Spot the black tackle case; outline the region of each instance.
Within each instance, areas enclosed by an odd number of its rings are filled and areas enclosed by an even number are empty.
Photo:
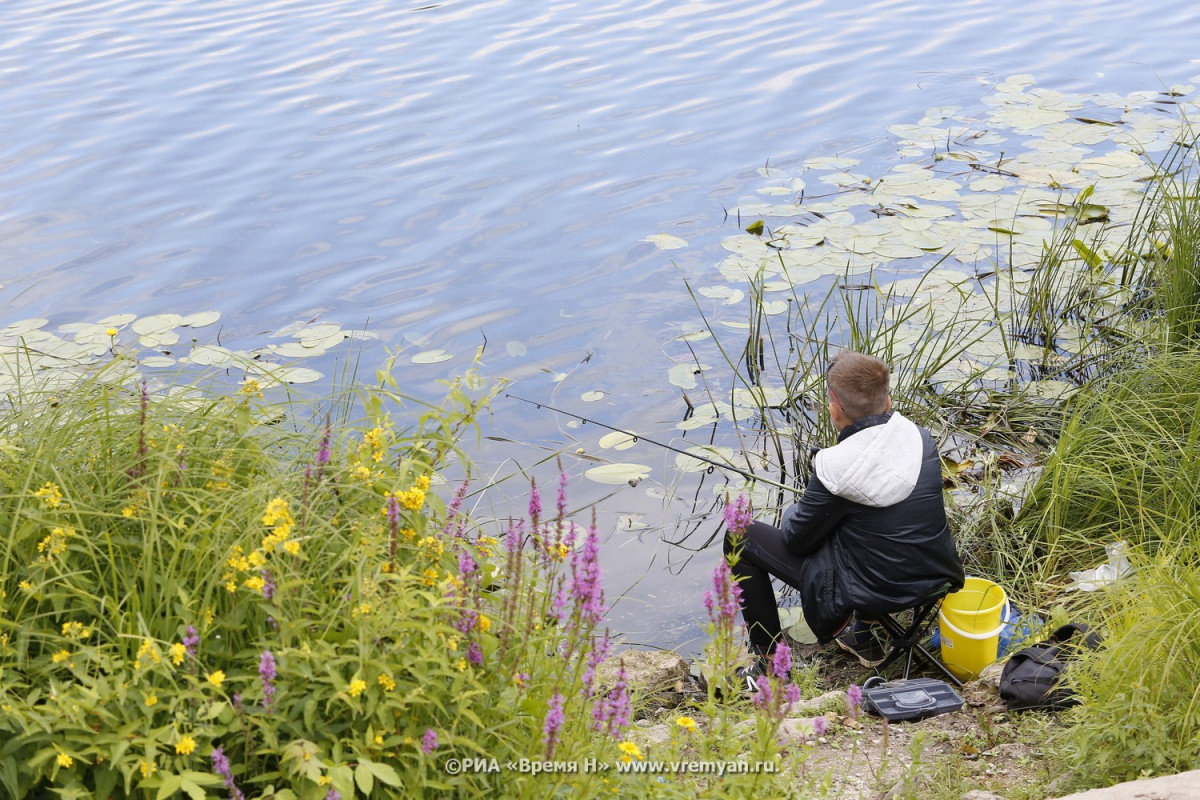
[[[877,676],[868,680],[863,687],[864,704],[868,712],[891,721],[906,721],[917,720],[959,710],[963,705],[963,700],[949,684],[941,680],[921,678],[885,682]]]

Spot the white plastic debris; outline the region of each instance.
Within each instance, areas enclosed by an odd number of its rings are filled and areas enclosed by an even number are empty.
[[[1067,573],[1072,580],[1069,588],[1084,591],[1093,591],[1126,576],[1132,572],[1132,567],[1129,561],[1127,553],[1128,546],[1126,542],[1120,541],[1104,546],[1108,557],[1108,562],[1088,570]]]

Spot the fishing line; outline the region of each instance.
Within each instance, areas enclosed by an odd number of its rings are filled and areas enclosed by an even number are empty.
[[[803,494],[803,490],[797,489],[743,470],[726,463],[722,463],[705,457],[613,426],[563,410],[547,404],[526,399],[506,392],[505,396],[534,406],[539,409],[543,408],[575,419],[585,424],[593,424],[603,428],[630,436],[634,443],[641,441],[706,463],[713,467],[728,470],[740,475],[752,482],[759,482],[798,495]]]

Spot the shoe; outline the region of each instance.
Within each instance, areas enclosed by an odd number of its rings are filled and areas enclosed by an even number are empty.
[[[876,667],[886,659],[886,651],[883,643],[878,636],[876,626],[855,619],[853,624],[834,639],[837,645],[857,658],[862,666],[870,668]]]
[[[743,693],[753,695],[759,691],[758,679],[769,674],[769,663],[766,656],[757,656],[750,665],[738,668],[735,672],[737,684]]]

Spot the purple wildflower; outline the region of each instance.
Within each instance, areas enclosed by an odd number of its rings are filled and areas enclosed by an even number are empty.
[[[799,686],[793,683],[788,683],[784,690],[785,699],[789,706],[793,705],[801,700],[802,696],[802,692]]]
[[[387,514],[387,519],[390,527],[393,531],[399,527],[401,512],[399,502],[397,498],[394,494],[388,493],[386,508]]]
[[[826,735],[827,729],[827,719],[823,716],[818,716],[812,719],[812,723],[814,731],[814,735],[818,737]]]
[[[232,704],[235,710],[240,714],[243,710],[243,699],[240,693],[234,693],[231,699]]]
[[[505,543],[507,552],[510,556],[515,554],[521,550],[523,542],[523,520],[510,524],[505,536]]]
[[[327,412],[323,436],[319,448],[316,460],[316,466],[322,467],[331,461],[331,426],[329,414]]]
[[[611,646],[611,641],[607,630],[601,640],[594,645],[587,659],[587,667],[583,677],[583,681],[588,697],[592,696],[592,692],[595,670],[606,658]]]
[[[568,481],[568,477],[565,472],[560,472],[557,499],[557,507],[559,520],[566,518],[567,504],[567,500],[566,489]]]
[[[726,505],[724,511],[724,517],[729,533],[736,536],[744,533],[753,521],[749,498],[744,495],[739,495],[734,501]]]
[[[607,730],[615,738],[620,738],[624,729],[630,724],[632,709],[626,675],[622,665],[618,670],[616,683],[606,699],[607,712]]]
[[[789,677],[791,669],[791,654],[790,647],[782,641],[776,645],[771,664],[772,673],[776,678],[785,679]]]
[[[598,532],[594,524],[588,530],[582,551],[572,553],[572,566],[573,580],[571,590],[574,601],[581,610],[580,620],[585,624],[595,624],[601,620],[605,612],[603,588],[601,582],[601,571],[598,561],[599,551]]]
[[[483,656],[481,648],[477,641],[471,641],[468,647],[466,658],[470,662],[478,665],[483,663]]]
[[[264,568],[260,571],[260,575],[263,581],[262,593],[263,597],[269,601],[273,600],[277,587],[269,570]]]
[[[224,787],[228,790],[231,800],[245,800],[245,796],[236,785],[232,775],[229,761],[222,748],[218,747],[213,752],[211,756],[214,772],[224,779]]]
[[[465,551],[460,551],[458,558],[458,567],[461,574],[465,577],[470,575],[478,569],[478,565],[469,553]]]
[[[764,675],[760,675],[756,681],[758,690],[753,699],[753,704],[760,709],[767,709],[771,707],[773,703],[773,694],[771,688],[770,680]]]
[[[468,486],[468,482],[464,481],[457,488],[451,502],[447,505],[445,515],[445,522],[442,530],[443,534],[451,535],[456,539],[461,537],[465,532],[464,517],[460,512]]]
[[[336,789],[331,787],[327,793],[325,800],[341,800],[340,792]]]
[[[272,653],[268,649],[261,654],[259,669],[259,673],[263,688],[264,706],[265,709],[270,707],[271,701],[276,690],[274,683],[277,673],[276,663]]]
[[[186,634],[182,641],[189,656],[194,658],[197,653],[197,648],[201,640],[195,627],[190,624],[186,630]]]
[[[715,609],[718,618],[713,621],[722,621],[731,625],[735,622],[741,599],[741,587],[733,580],[732,573],[728,563],[722,559],[714,570],[712,582],[714,588],[711,608],[707,595],[705,603],[711,615]]]
[[[847,690],[846,694],[849,708],[849,713],[852,718],[857,719],[859,715],[859,711],[862,701],[862,690],[858,685],[852,684]]]
[[[427,755],[433,752],[438,746],[438,734],[431,728],[427,728],[422,738],[422,743],[421,748],[423,753]]]
[[[536,527],[539,522],[542,510],[540,494],[537,488],[535,480],[531,480],[531,489],[528,512],[532,525]]]
[[[544,724],[544,733],[547,750],[547,758],[552,757],[559,738],[559,733],[565,718],[563,710],[564,698],[560,692],[555,691],[552,696]]]
[[[565,589],[561,588],[555,593],[552,603],[552,608],[556,617],[560,622],[565,621],[567,614],[566,608],[567,594]]]

